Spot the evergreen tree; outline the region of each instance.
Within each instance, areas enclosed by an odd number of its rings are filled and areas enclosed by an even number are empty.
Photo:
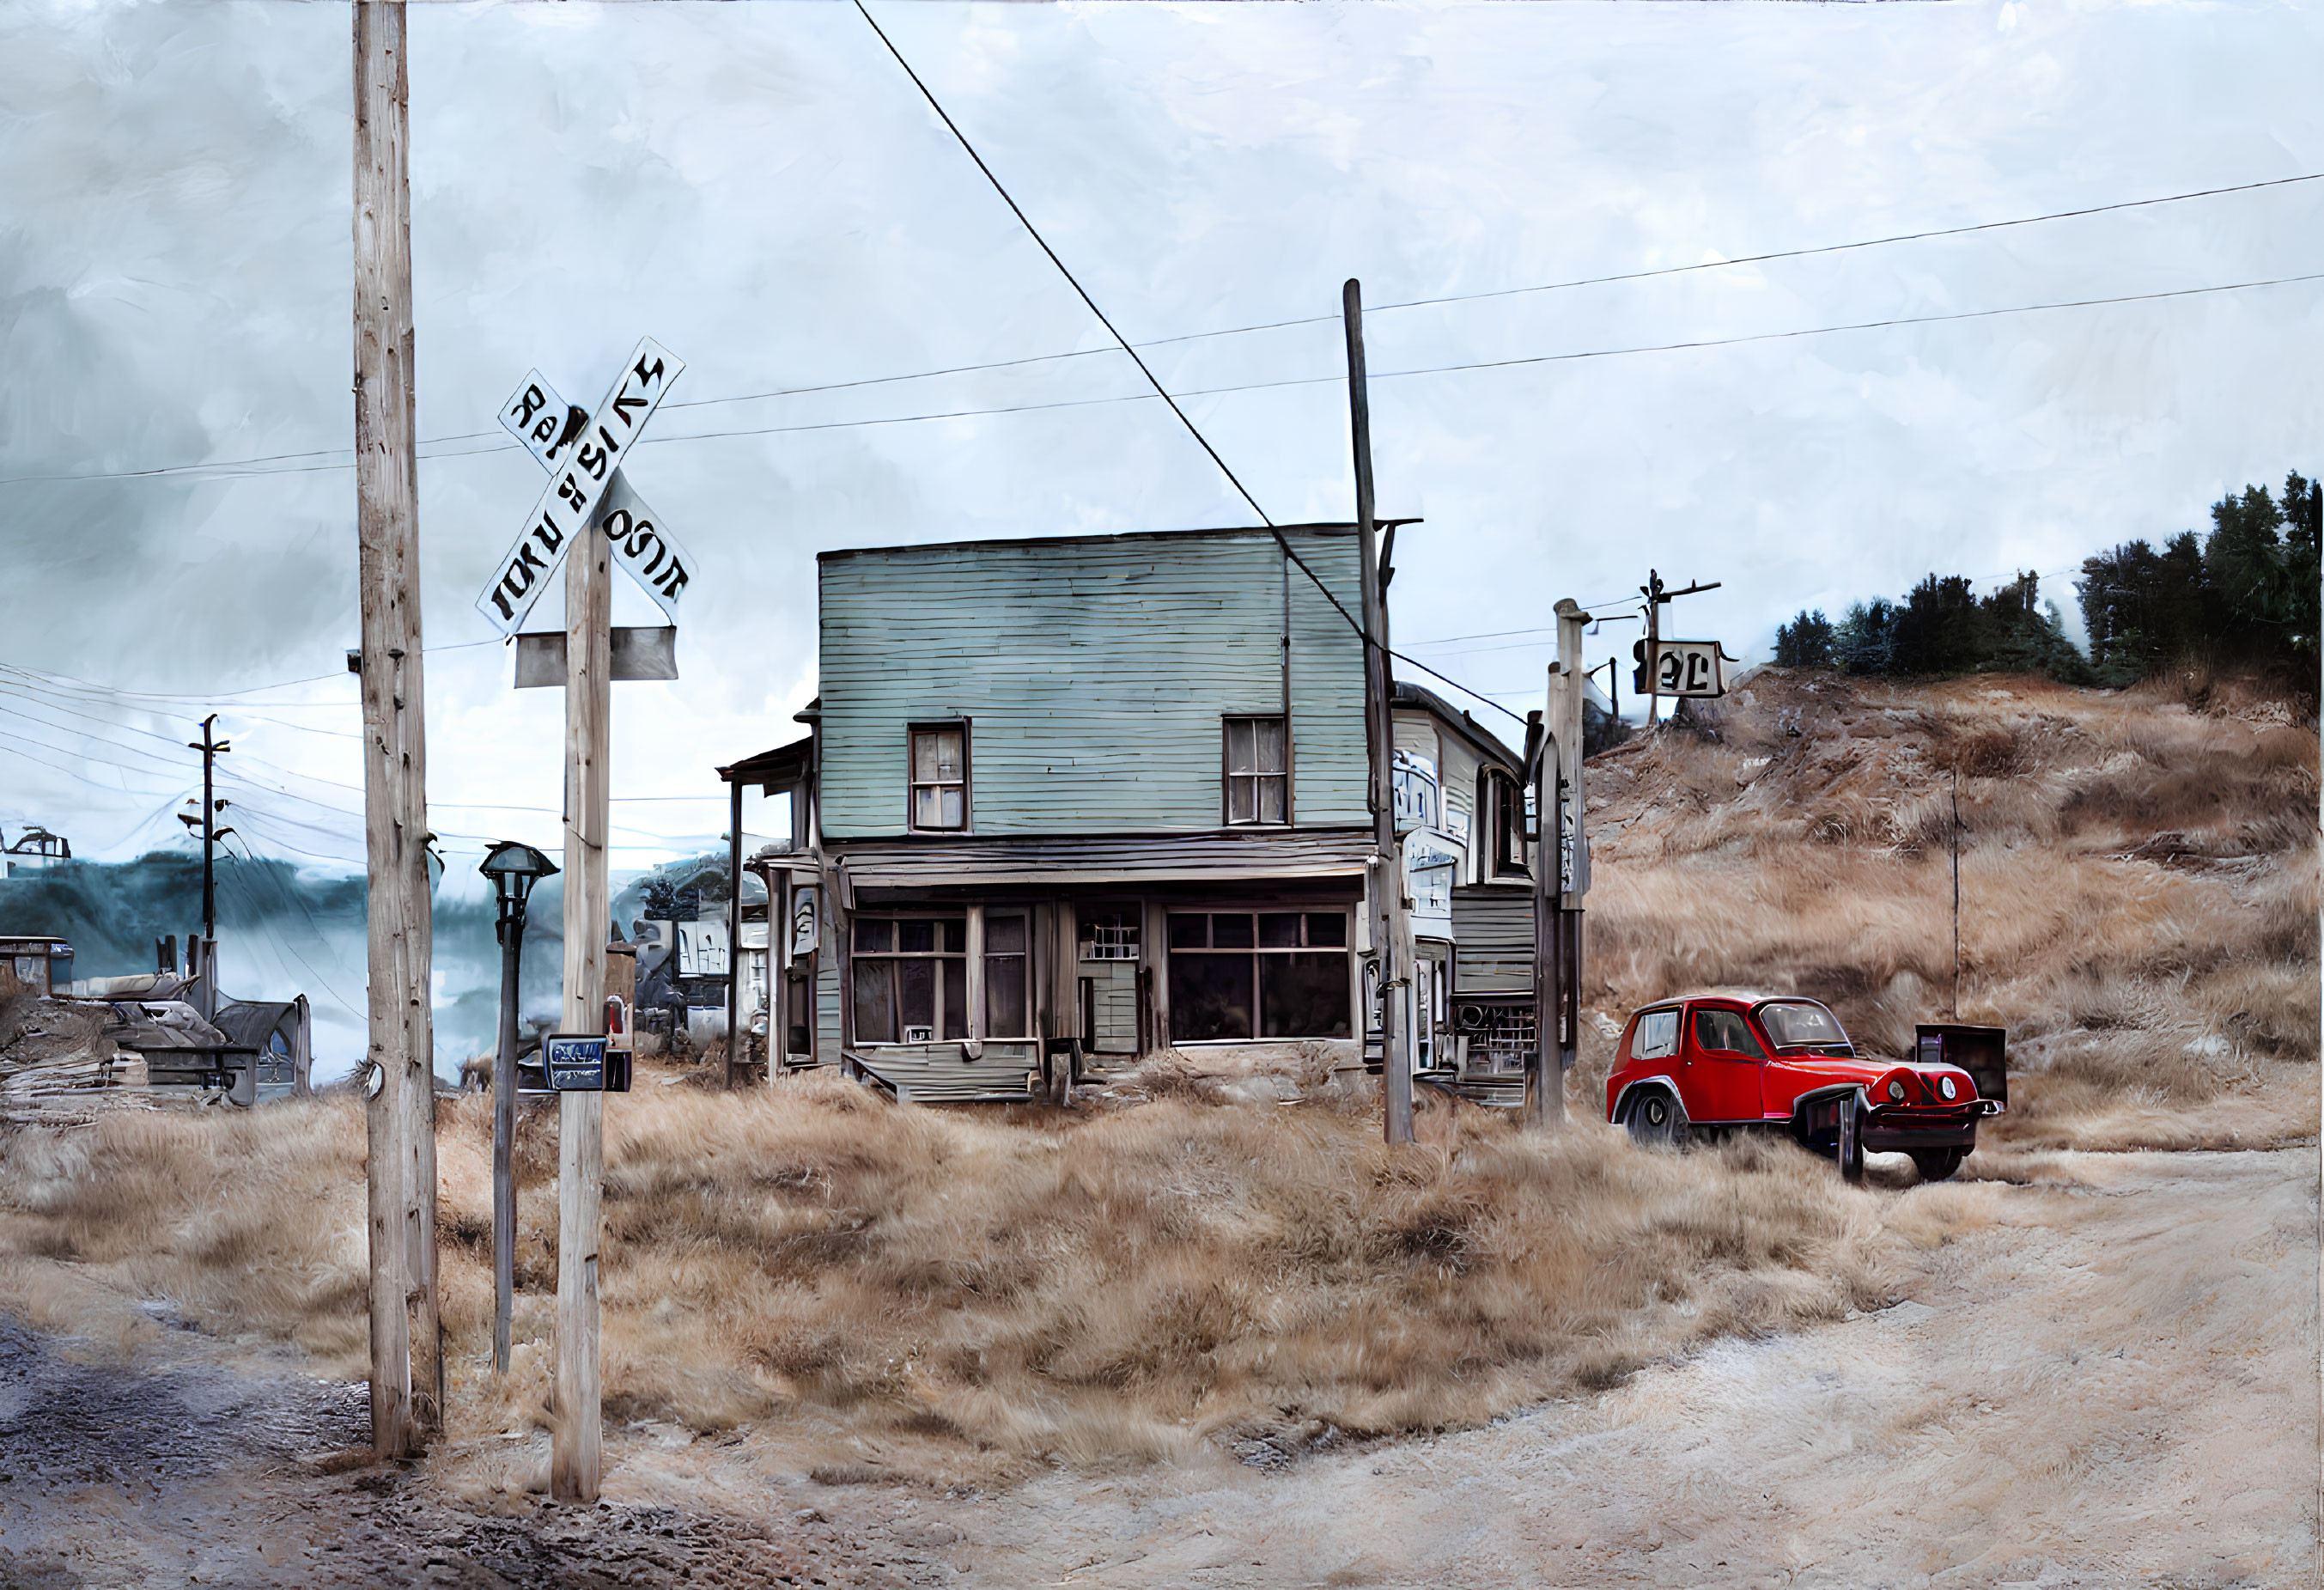
[[[1820,609],[1812,613],[1803,609],[1789,624],[1779,625],[1776,634],[1775,663],[1787,668],[1831,668],[1833,664],[1834,628]]]
[[[1841,672],[1873,676],[1891,671],[1896,610],[1886,599],[1876,597],[1867,603],[1852,604],[1838,626],[1833,640],[1833,657]]]

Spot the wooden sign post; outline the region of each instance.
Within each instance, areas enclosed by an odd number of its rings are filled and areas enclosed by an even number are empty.
[[[604,528],[592,522],[579,532],[567,564],[567,648],[563,1031],[603,1034],[605,948],[610,912],[606,842],[609,827],[608,767],[611,670],[611,553]],[[601,1412],[599,1259],[604,1153],[602,1091],[571,1091],[559,1094],[559,1198],[557,1341],[551,1494],[563,1501],[595,1501],[601,1480]]]
[[[501,420],[549,472],[544,494],[475,605],[490,623],[513,640],[560,560],[567,570],[562,666],[566,699],[563,1033],[604,1035],[606,948],[611,923],[608,873],[610,688],[614,673],[610,571],[617,561],[671,618],[692,574],[693,562],[629,487],[618,467],[685,364],[645,337],[594,415],[566,404],[535,371],[503,409]],[[559,1501],[594,1501],[600,1488],[602,1419],[599,1266],[604,1157],[602,1088],[560,1090],[558,1265],[551,1492]],[[657,669],[639,677],[675,677]]]

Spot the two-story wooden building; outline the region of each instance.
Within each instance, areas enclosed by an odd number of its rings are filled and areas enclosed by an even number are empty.
[[[788,1063],[839,1064],[910,1098],[1019,1097],[1071,1062],[1088,1076],[1173,1049],[1207,1068],[1232,1070],[1297,1057],[1353,1068],[1378,1056],[1377,1013],[1368,1019],[1366,892],[1375,875],[1362,644],[1347,615],[1360,611],[1359,538],[1352,524],[1263,528],[1053,538],[833,551],[819,558],[821,696],[802,714],[807,737],[720,771],[731,782],[792,791],[792,844],[758,859],[770,883],[771,1020]],[[1413,881],[1450,885],[1443,924],[1415,904],[1434,982],[1405,992],[1425,1012],[1420,1063],[1450,1066],[1464,1053],[1456,996],[1503,987],[1519,966],[1530,989],[1530,914],[1521,955],[1499,942],[1512,901],[1529,913],[1523,763],[1471,718],[1425,691],[1401,689],[1395,702],[1400,788],[1434,790],[1406,849],[1424,867],[1453,855],[1455,873]],[[1462,960],[1462,924],[1474,920],[1483,960]]]

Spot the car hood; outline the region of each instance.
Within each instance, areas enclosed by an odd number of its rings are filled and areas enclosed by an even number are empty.
[[[1959,1066],[1923,1064],[1907,1060],[1871,1056],[1848,1058],[1803,1054],[1785,1054],[1778,1050],[1773,1059],[1790,1069],[1820,1078],[1812,1086],[1856,1083],[1871,1089],[1875,1084],[1901,1071],[1929,1077],[1950,1074],[1969,1084],[1966,1097],[1977,1097],[1973,1078]]]

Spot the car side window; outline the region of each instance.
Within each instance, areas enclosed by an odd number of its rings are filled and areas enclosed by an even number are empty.
[[[1765,1058],[1764,1052],[1753,1036],[1742,1014],[1736,1011],[1714,1008],[1698,1008],[1694,1013],[1696,1045],[1703,1050],[1741,1054],[1751,1058]]]
[[[1631,1053],[1634,1059],[1647,1059],[1669,1057],[1676,1053],[1678,1048],[1680,1012],[1674,1009],[1646,1012],[1639,1017]]]

